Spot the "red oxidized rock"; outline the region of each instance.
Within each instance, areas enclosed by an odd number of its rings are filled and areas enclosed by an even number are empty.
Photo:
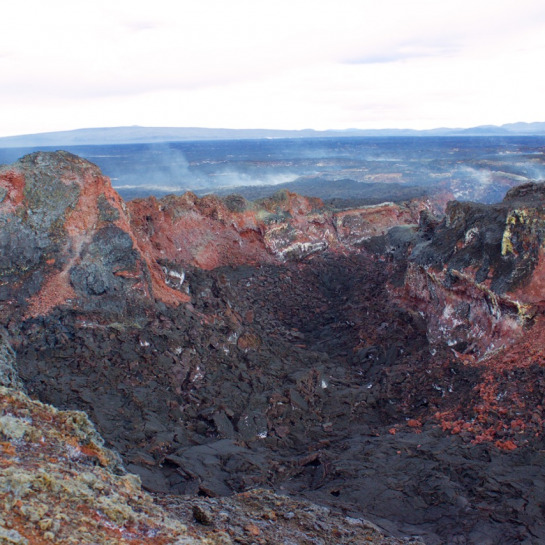
[[[432,230],[421,230],[421,238],[412,251],[404,289],[400,295],[407,305],[418,308],[426,317],[429,325],[429,337],[432,342],[445,341],[458,352],[479,357],[517,340],[542,303],[545,284],[545,256],[541,243],[545,234],[545,217],[542,206],[542,191],[537,184],[529,184],[520,191],[510,191],[502,203],[495,205],[453,202],[448,205],[445,219]]]
[[[40,153],[27,156],[0,172],[0,186],[5,192],[0,207],[3,235],[0,244],[4,260],[0,268],[3,301],[17,300],[27,309],[23,312],[28,316],[45,314],[55,306],[68,303],[73,304],[100,305],[96,297],[120,298],[124,305],[130,299],[154,298],[174,304],[189,300],[186,295],[166,286],[161,268],[151,257],[132,232],[125,204],[96,166],[67,152]]]

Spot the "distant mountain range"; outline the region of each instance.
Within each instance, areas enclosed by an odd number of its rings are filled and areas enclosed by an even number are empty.
[[[295,130],[244,129],[152,127],[143,127],[137,126],[81,129],[14,136],[0,138],[0,147],[9,148],[92,145],[151,143],[206,140],[282,138],[355,137],[415,137],[438,136],[504,136],[545,135],[545,122],[525,123],[521,122],[498,126],[486,125],[469,128],[439,128],[427,130],[399,129],[355,129],[318,131],[311,129]]]

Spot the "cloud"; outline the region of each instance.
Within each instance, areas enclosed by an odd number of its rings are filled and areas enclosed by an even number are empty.
[[[342,60],[342,64],[376,64],[391,63],[424,57],[440,57],[446,61],[446,58],[455,54],[459,51],[459,48],[454,46],[444,47],[440,45],[429,45],[429,46],[414,44],[406,44],[392,47],[391,50],[385,51],[370,52],[361,57],[350,57]]]
[[[137,32],[141,32],[153,30],[157,30],[161,29],[164,25],[143,20],[136,20],[134,21],[126,22],[125,27],[130,31]]]

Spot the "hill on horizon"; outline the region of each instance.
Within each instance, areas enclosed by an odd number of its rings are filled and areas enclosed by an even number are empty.
[[[520,136],[545,135],[545,122],[524,123],[520,122],[498,126],[486,125],[469,128],[440,128],[425,130],[403,129],[355,129],[318,131],[313,129],[293,130],[209,128],[189,127],[145,127],[137,126],[94,128],[85,128],[66,131],[61,131],[0,137],[0,148],[18,148],[42,146],[121,144],[152,143],[165,142],[208,140],[287,138],[367,137],[482,136]]]

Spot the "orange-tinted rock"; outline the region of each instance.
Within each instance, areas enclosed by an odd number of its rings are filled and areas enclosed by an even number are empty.
[[[339,212],[328,211],[320,199],[304,197],[285,191],[255,204],[236,197],[224,200],[211,196],[199,198],[189,192],[180,197],[170,196],[157,201],[154,197],[128,202],[133,230],[139,240],[149,248],[155,260],[165,259],[182,266],[194,266],[207,270],[228,265],[271,263],[304,256],[323,251],[349,251],[371,237],[384,234],[392,226],[417,223],[420,210],[432,205],[423,201],[416,201],[407,206],[390,203]]]
[[[405,278],[405,284],[400,296],[406,306],[420,311],[426,316],[429,326],[428,336],[432,342],[445,342],[462,356],[480,357],[517,341],[523,333],[525,326],[539,310],[545,299],[545,252],[541,243],[545,235],[544,195],[540,184],[527,184],[520,189],[510,190],[502,203],[491,205],[452,202],[447,206],[446,217],[429,231],[421,227],[420,240],[414,246]]]
[[[24,314],[28,316],[44,314],[54,307],[67,303],[72,304],[102,296],[144,299],[157,299],[175,305],[188,300],[187,295],[167,286],[160,266],[151,257],[146,246],[142,247],[132,232],[125,204],[96,166],[67,152],[35,153],[0,171],[0,186],[5,193],[0,206],[0,218],[3,234],[0,243],[4,260],[0,265],[0,298],[5,308],[26,307]]]
[[[509,440],[507,441],[497,441],[495,442],[495,446],[500,449],[509,451],[517,449],[517,447],[514,442]]]
[[[419,428],[422,426],[422,422],[420,420],[416,419],[410,419],[407,421],[407,425],[412,428]]]
[[[545,274],[545,254],[542,243],[545,236],[545,216],[543,212],[545,193],[543,184],[528,184],[509,192],[502,203],[495,205],[484,205],[472,203],[450,203],[444,220],[426,231],[421,224],[420,239],[413,244],[403,287],[390,287],[405,308],[418,311],[426,319],[428,340],[438,349],[446,344],[471,376],[473,368],[481,378],[473,385],[469,403],[436,414],[444,430],[459,434],[469,433],[475,442],[495,442],[500,448],[509,449],[530,437],[542,433],[542,371],[545,364],[545,325],[543,321]]]
[[[220,200],[207,197],[200,199],[189,193],[180,197],[171,196],[158,201],[154,197],[132,201],[128,205],[134,232],[141,242],[148,246],[151,255],[155,260],[166,259],[185,266],[192,265],[205,269],[210,269],[229,264],[254,263],[271,260],[265,249],[256,218],[250,213],[233,215]]]
[[[24,193],[23,193],[25,182],[23,174],[9,168],[8,169],[0,173],[0,187],[4,196],[0,201],[0,213],[12,212],[24,201]]]
[[[261,345],[261,339],[255,334],[250,332],[246,332],[237,339],[237,345],[241,350],[256,349]]]

